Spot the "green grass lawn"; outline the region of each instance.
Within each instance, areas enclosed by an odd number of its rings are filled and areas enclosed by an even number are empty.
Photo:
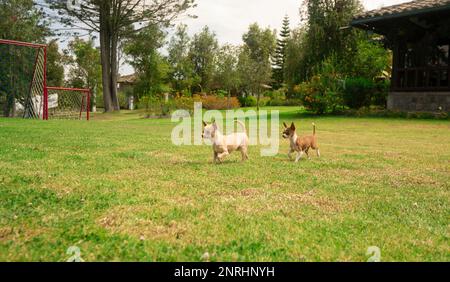
[[[0,261],[66,261],[69,256],[65,251],[71,246],[79,246],[84,261],[199,261],[204,253],[209,252],[211,261],[367,261],[366,251],[371,245],[381,248],[383,261],[450,261],[450,121],[330,117],[309,117],[298,115],[295,108],[280,108],[284,122],[296,121],[304,134],[311,132],[311,122],[317,122],[322,157],[296,164],[287,160],[288,142],[284,141],[279,155],[271,158],[260,157],[260,147],[251,147],[249,163],[240,163],[240,154],[233,154],[223,165],[213,165],[211,147],[175,147],[169,142],[173,125],[169,120],[144,120],[137,114],[97,115],[92,122],[69,121],[36,121],[0,118]]]

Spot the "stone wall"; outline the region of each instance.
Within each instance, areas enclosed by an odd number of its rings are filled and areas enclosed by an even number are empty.
[[[396,110],[412,112],[442,112],[440,111],[450,112],[450,92],[390,92],[388,98],[388,110]]]

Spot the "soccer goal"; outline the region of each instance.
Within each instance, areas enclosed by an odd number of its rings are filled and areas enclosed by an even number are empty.
[[[8,117],[21,117],[25,118],[46,120],[51,119],[90,119],[90,100],[91,94],[89,89],[79,89],[47,86],[47,46],[43,44],[33,44],[31,43],[0,39],[0,115]]]

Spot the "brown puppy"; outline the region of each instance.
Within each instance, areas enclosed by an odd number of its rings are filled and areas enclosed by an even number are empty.
[[[297,152],[297,156],[295,161],[298,162],[306,152],[306,154],[310,160],[309,151],[311,149],[316,150],[318,158],[320,156],[320,152],[316,134],[316,126],[313,122],[313,136],[299,137],[296,132],[296,128],[293,122],[289,128],[286,123],[283,123],[285,129],[283,133],[283,138],[290,140],[290,150],[288,154],[288,158],[292,159],[292,153]]]

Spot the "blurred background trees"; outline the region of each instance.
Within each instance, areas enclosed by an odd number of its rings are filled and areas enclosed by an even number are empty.
[[[88,11],[86,6],[72,13],[70,18],[61,19],[68,11],[53,0],[44,0],[52,5],[46,7],[61,12],[60,16],[51,16],[31,0],[0,0],[0,37],[9,39],[48,44],[48,77],[50,85],[90,88],[98,95],[94,102],[108,111],[124,106],[123,100],[132,95],[137,101],[146,98],[147,102],[153,99],[165,100],[168,96],[194,100],[200,97],[209,101],[216,99],[224,108],[234,107],[237,100],[244,106],[303,106],[317,114],[374,106],[385,107],[391,68],[391,52],[384,47],[382,38],[349,27],[350,20],[363,9],[360,0],[304,0],[301,4],[301,23],[292,29],[288,16],[280,20],[279,31],[253,23],[242,36],[242,45],[219,44],[216,33],[207,26],[190,37],[187,25],[179,24],[173,32],[169,32],[173,20],[195,6],[194,1],[170,0],[157,0],[163,6],[153,17],[135,11],[114,25],[114,34],[105,35],[115,40],[115,44],[103,49],[105,42],[94,36],[95,32],[105,36],[100,27],[109,24],[101,21],[101,9],[105,4],[103,0],[92,4],[94,9]],[[73,27],[78,21],[69,22],[78,14],[83,20],[92,13],[93,18],[86,22],[94,25],[85,27],[90,33],[89,37],[70,37],[66,50],[60,51],[58,41],[50,37],[54,32],[48,22],[52,19]],[[117,93],[117,106],[113,97],[117,89],[114,76],[121,62],[131,66],[135,70],[133,86],[124,93]],[[4,113],[11,114],[13,97],[18,94],[3,92],[0,100],[4,100],[2,107]],[[183,4],[166,15],[160,13],[179,3]],[[3,86],[7,85],[6,71],[3,67]],[[114,13],[106,17],[114,20]],[[144,21],[142,25],[135,24]]]

